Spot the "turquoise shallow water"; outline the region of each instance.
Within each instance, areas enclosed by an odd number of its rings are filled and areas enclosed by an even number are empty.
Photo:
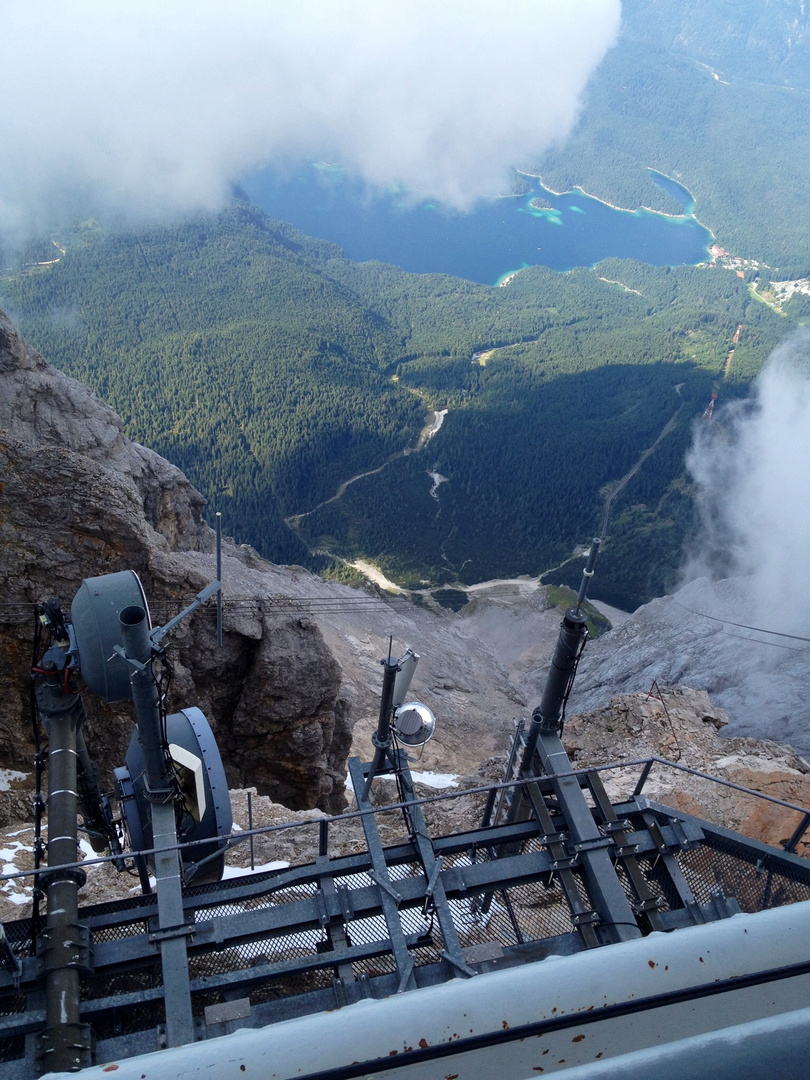
[[[291,178],[282,179],[269,170],[251,175],[241,184],[252,200],[274,218],[285,220],[308,235],[336,242],[350,259],[362,261],[377,259],[417,273],[440,272],[494,285],[506,275],[529,265],[542,264],[560,271],[593,264],[606,257],[632,258],[658,266],[703,262],[712,235],[694,219],[692,195],[678,183],[651,171],[651,179],[686,207],[682,216],[667,216],[643,210],[632,212],[615,209],[577,190],[558,195],[546,190],[535,177],[524,178],[532,187],[531,193],[481,202],[468,214],[449,211],[428,202],[413,207],[396,191],[372,199],[363,186],[335,166],[315,165]],[[542,207],[532,206],[534,199],[542,199]]]

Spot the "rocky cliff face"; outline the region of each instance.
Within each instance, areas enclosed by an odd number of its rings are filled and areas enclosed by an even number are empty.
[[[673,685],[655,691],[617,696],[596,710],[573,716],[565,725],[563,741],[575,767],[620,763],[656,756],[682,766],[795,805],[810,806],[810,767],[791,747],[769,740],[720,735],[731,727],[726,712],[714,705],[706,692]],[[681,769],[658,764],[652,770],[642,792],[650,798],[773,845],[780,845],[790,838],[802,815]],[[640,774],[638,766],[603,773],[607,788],[613,799],[628,795]],[[797,851],[804,856],[810,854],[807,842]]]
[[[738,624],[757,625],[748,605],[746,579],[736,578],[712,583],[705,578],[691,583],[672,596],[663,597],[641,608],[619,628],[587,646],[570,704],[571,710],[594,709],[613,694],[649,690],[654,679],[664,686],[686,682],[690,686],[707,691],[715,704],[727,711],[730,721],[726,734],[786,741],[810,761],[810,668],[807,642],[754,631]],[[768,629],[782,630],[777,597]]]
[[[438,719],[437,737],[424,749],[420,768],[466,773],[506,744],[513,720],[531,706],[476,623],[447,614],[441,617],[408,603],[322,581],[300,569],[272,566],[245,546],[224,545],[225,646],[217,650],[211,612],[198,613],[172,632],[170,653],[175,669],[171,708],[197,704],[213,724],[233,785],[250,784],[288,806],[336,809],[342,804],[345,761],[354,728],[356,753],[368,757],[379,706],[380,664],[392,637],[397,656],[412,646],[422,657],[411,691],[433,709]],[[68,605],[83,578],[129,568],[140,574],[156,624],[172,616],[215,576],[212,534],[202,519],[203,501],[181,472],[156,454],[125,439],[121,418],[80,384],[47,366],[0,314],[0,588],[0,675],[7,690],[0,702],[0,768],[24,774],[0,776],[0,815],[17,820],[28,815],[28,794],[14,795],[15,788],[29,789],[32,748],[28,715],[28,688],[34,603],[55,594]],[[132,723],[131,708],[106,706],[87,695],[91,743],[98,757],[111,766],[122,762]],[[554,638],[557,616],[539,636]]]
[[[67,608],[82,579],[131,568],[140,575],[157,624],[174,614],[214,577],[213,535],[201,517],[205,502],[180,471],[152,452],[127,440],[119,417],[80,384],[47,366],[0,313],[0,676],[0,813],[7,820],[25,818],[33,750],[29,712],[29,677],[34,603],[56,594]],[[252,604],[226,608],[224,648],[217,649],[211,613],[197,613],[173,635],[170,655],[176,668],[171,707],[201,706],[216,730],[231,781],[250,784],[293,807],[319,806],[337,811],[344,804],[343,780],[352,727],[346,704],[340,697],[340,669],[313,621],[263,605],[274,586],[263,567],[250,580]],[[87,694],[89,742],[97,759],[109,768],[123,762],[132,727],[132,706],[107,706]],[[238,573],[253,556],[229,543],[223,564]]]

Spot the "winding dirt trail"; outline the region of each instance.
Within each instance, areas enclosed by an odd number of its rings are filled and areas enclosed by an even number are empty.
[[[382,472],[391,462],[409,455],[422,449],[433,436],[440,430],[448,411],[446,408],[442,410],[433,410],[433,418],[426,423],[419,436],[415,445],[396,452],[388,457],[381,465],[355,475],[340,484],[334,495],[320,503],[308,511],[293,515],[285,519],[286,524],[296,532],[301,521],[305,518],[315,513],[323,507],[341,498],[350,485],[363,478]]]

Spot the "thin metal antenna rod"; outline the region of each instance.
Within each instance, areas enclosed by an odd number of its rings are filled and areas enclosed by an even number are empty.
[[[221,545],[221,512],[216,512],[216,577],[220,587],[217,594],[217,644],[220,648],[223,644],[222,611],[222,568]]]
[[[216,580],[210,584],[198,594],[193,602],[163,626],[153,629],[149,635],[152,644],[158,646],[172,629],[214,595],[217,594],[217,643],[220,647],[223,643],[222,630],[222,593],[221,570],[221,513],[217,511],[216,544]],[[119,652],[120,648],[116,647],[115,652]]]

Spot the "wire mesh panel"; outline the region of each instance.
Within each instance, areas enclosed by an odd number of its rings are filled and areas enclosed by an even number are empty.
[[[27,995],[19,991],[13,990],[9,993],[5,994],[0,999],[0,1016],[8,1016],[23,1013],[27,1006]]]
[[[651,856],[635,856],[637,863],[651,896],[656,901],[656,911],[669,911],[681,906],[681,901],[677,890],[659,854]],[[623,888],[632,906],[636,906],[639,901],[623,861],[619,860],[616,865]]]
[[[810,885],[806,875],[786,865],[774,866],[773,861],[754,851],[749,854],[743,853],[738,845],[723,842],[721,838],[707,837],[705,842],[697,848],[679,853],[677,859],[699,903],[707,903],[716,895],[736,898],[742,911],[751,913],[769,908],[783,906],[810,899]]]
[[[334,979],[333,961],[330,965],[314,970],[304,971],[294,974],[272,977],[251,988],[248,995],[251,1005],[256,1005],[279,999],[305,994],[312,991],[330,987]]]
[[[9,1062],[23,1058],[25,1054],[25,1037],[21,1035],[8,1038],[0,1038],[0,1062]]]
[[[9,945],[17,958],[21,960],[32,955],[32,920],[28,918],[2,924]]]
[[[146,933],[148,929],[148,924],[147,920],[138,919],[134,921],[124,922],[93,927],[93,940],[99,943],[120,940]]]
[[[530,882],[498,889],[486,894],[481,894],[469,900],[451,900],[450,905],[461,944],[465,947],[495,941],[504,948],[530,941],[535,941],[572,932],[574,928],[570,909],[558,876],[545,874]],[[475,854],[476,861],[492,861],[493,852],[478,848]],[[526,844],[524,850],[528,853],[536,852],[544,846],[535,838]],[[472,865],[472,859],[466,854],[454,855],[454,865]],[[584,886],[580,884],[580,889],[584,896]]]
[[[534,941],[573,932],[574,928],[571,912],[559,879],[555,877],[548,885],[538,882],[506,890],[513,911],[519,927],[521,936],[524,941]],[[578,881],[580,876],[574,875]]]

